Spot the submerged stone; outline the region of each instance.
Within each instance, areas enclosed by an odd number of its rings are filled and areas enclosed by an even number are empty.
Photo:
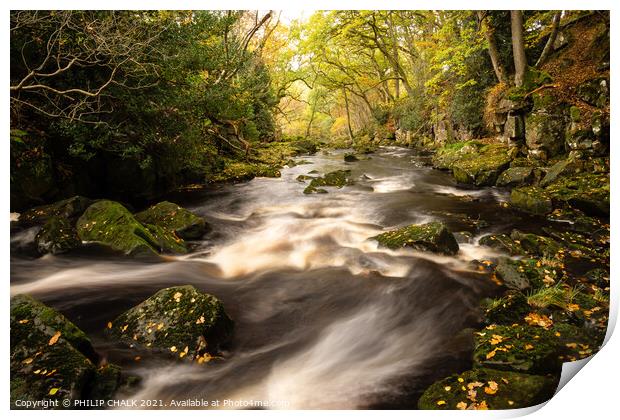
[[[353,153],[345,153],[344,157],[344,161],[347,162],[354,162],[359,161],[358,157]]]
[[[109,325],[108,333],[129,345],[140,345],[148,349],[160,351],[185,360],[194,360],[200,363],[208,361],[211,355],[219,351],[220,347],[228,342],[232,335],[233,321],[228,317],[220,300],[209,294],[200,292],[195,287],[187,285],[167,288],[161,290],[143,302],[122,314]]]
[[[457,374],[452,375],[433,384],[423,393],[418,402],[418,408],[423,410],[508,409],[531,407],[542,403],[550,399],[554,394],[560,377],[549,375],[535,375],[484,368],[477,368]]]
[[[208,227],[204,219],[185,209],[174,203],[163,201],[141,212],[134,215],[135,219],[142,224],[147,224],[156,225],[174,233],[180,238],[188,240],[201,238],[207,231]]]
[[[19,399],[32,401],[43,400],[83,400],[93,398],[93,390],[105,388],[105,396],[112,397],[120,382],[120,371],[116,367],[115,372],[116,381],[110,381],[109,367],[97,368],[98,358],[89,339],[81,330],[57,311],[26,295],[18,295],[11,298],[10,311],[10,326],[11,404],[15,409],[15,401]],[[61,403],[58,408],[64,408]]]
[[[372,238],[378,241],[379,245],[392,249],[407,247],[449,255],[455,255],[459,250],[459,246],[454,236],[442,222],[432,222],[424,224],[407,226],[400,229],[383,233]]]
[[[39,254],[58,254],[70,251],[79,247],[81,242],[73,225],[67,218],[56,216],[51,216],[34,238],[35,245]]]

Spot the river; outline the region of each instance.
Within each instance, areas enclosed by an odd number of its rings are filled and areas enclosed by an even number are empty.
[[[479,326],[479,299],[499,293],[489,276],[472,268],[469,261],[494,255],[491,249],[461,242],[459,255],[448,257],[410,250],[388,251],[367,238],[391,228],[434,220],[444,221],[452,231],[470,230],[475,236],[527,226],[532,222],[502,206],[508,193],[493,187],[473,190],[458,188],[450,175],[424,165],[426,159],[405,148],[382,148],[367,159],[345,164],[342,151],[301,157],[311,163],[283,169],[281,178],[260,178],[233,185],[219,185],[171,198],[205,218],[214,227],[188,256],[165,257],[163,262],[143,261],[94,254],[47,256],[36,259],[12,251],[11,261],[11,294],[28,293],[62,312],[92,337],[94,346],[108,361],[121,365],[126,373],[141,376],[141,384],[124,397],[170,401],[194,398],[235,402],[270,401],[274,408],[415,408],[418,396],[431,383],[450,374],[470,368],[471,336],[463,329]],[[143,354],[139,362],[134,359],[138,353],[106,338],[103,333],[106,323],[163,287],[188,284],[219,297],[236,324],[234,338],[223,359],[204,366],[175,362],[158,355]],[[320,173],[349,168],[355,184],[339,189],[328,187],[329,194],[303,195],[304,184],[295,178],[316,169]],[[22,232],[12,238],[13,250],[34,232]]]

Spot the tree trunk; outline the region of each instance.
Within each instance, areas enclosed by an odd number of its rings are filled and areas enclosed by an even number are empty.
[[[317,100],[315,98],[315,100],[311,108],[311,116],[306,129],[305,137],[307,138],[309,137],[312,126],[316,111]]]
[[[350,114],[349,103],[346,88],[343,88],[343,92],[345,103],[346,116],[347,124],[349,138],[352,142],[353,140],[353,133],[351,125]]]
[[[523,31],[523,15],[521,10],[511,10],[511,22],[512,44],[515,73],[515,86],[519,87],[523,86],[524,81],[527,68],[527,57],[526,59]]]
[[[563,11],[557,11],[553,18],[550,35],[544,48],[540,56],[535,65],[536,68],[540,68],[544,63],[548,57],[553,51],[553,46],[555,42],[558,32],[561,15]]]
[[[489,54],[493,67],[495,73],[497,78],[500,83],[506,83],[506,72],[502,63],[497,46],[494,33],[495,31],[489,22],[484,22],[485,18],[482,11],[478,11],[478,16],[483,26],[483,31],[488,44],[488,50]]]

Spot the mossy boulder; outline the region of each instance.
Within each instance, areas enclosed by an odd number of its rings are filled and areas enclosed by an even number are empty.
[[[522,291],[531,288],[532,286],[529,279],[518,261],[515,261],[508,258],[500,258],[496,268],[496,275],[502,280],[504,285],[509,288]]]
[[[527,297],[521,292],[510,290],[502,297],[494,299],[486,299],[482,304],[484,320],[486,324],[510,325],[521,322],[523,319],[532,309],[528,303]]]
[[[101,387],[105,381],[106,396],[112,396],[120,383],[120,371],[116,368],[116,383],[109,382],[109,367],[97,368],[99,358],[87,336],[70,321],[57,311],[26,295],[18,295],[11,298],[10,309],[10,328],[11,404],[14,408],[16,399],[33,401],[47,399],[59,401],[66,399],[71,401],[89,399],[93,397],[93,390]]]
[[[175,233],[178,237],[186,240],[197,239],[201,238],[207,231],[208,227],[204,219],[185,209],[174,203],[164,201],[134,215],[135,219],[142,224],[147,224],[159,226],[167,230]]]
[[[541,180],[540,185],[541,187],[545,187],[552,183],[561,175],[567,173],[571,173],[572,166],[572,162],[568,160],[561,160],[553,165],[547,172],[544,178]]]
[[[330,186],[340,188],[344,187],[346,185],[350,185],[352,182],[350,178],[351,170],[337,170],[326,174],[322,177],[317,177],[312,179],[310,183],[304,190],[304,194],[321,193],[326,193],[327,191],[319,187]]]
[[[418,402],[418,408],[425,410],[488,409],[510,409],[531,407],[542,403],[550,399],[554,394],[560,378],[550,375],[535,375],[484,368],[478,368],[450,376],[433,384],[423,393]]]
[[[553,210],[553,203],[550,197],[543,188],[533,186],[529,186],[527,187],[523,187],[512,189],[510,197],[510,203],[513,207],[525,212],[537,215],[545,215],[549,213]]]
[[[514,229],[511,233],[511,239],[519,244],[527,253],[532,255],[552,257],[562,248],[559,243],[552,239],[547,237],[528,233],[524,233]]]
[[[477,186],[490,186],[495,185],[498,177],[504,170],[508,168],[513,156],[512,149],[500,144],[490,144],[482,146],[472,153],[463,153],[452,165],[453,175],[456,181],[462,184],[469,184]]]
[[[509,236],[505,234],[489,234],[481,237],[478,241],[480,245],[486,246],[511,255],[522,255],[524,252],[523,248],[517,243]]]
[[[464,156],[476,153],[482,145],[481,143],[474,141],[464,142],[452,143],[438,149],[432,158],[433,167],[437,169],[452,169],[453,165]]]
[[[159,250],[171,250],[176,248],[177,244],[176,240],[167,242],[170,238],[154,235],[149,229],[138,222],[128,210],[119,203],[113,201],[103,200],[95,203],[89,207],[79,219],[76,226],[80,240],[96,242],[108,247],[113,250],[132,256],[148,256],[157,255]],[[165,247],[160,246],[165,243]]]
[[[211,355],[215,354],[231,339],[234,322],[228,317],[220,300],[209,294],[200,292],[195,287],[187,285],[168,288],[161,290],[141,303],[122,314],[107,326],[110,335],[130,345],[139,345],[145,348],[166,353],[174,357],[201,363],[210,359]]]
[[[609,215],[610,209],[610,179],[608,173],[582,173],[571,176],[561,177],[546,187],[545,191],[557,204],[569,205],[582,211],[588,215],[601,216],[605,216]]]
[[[473,356],[474,366],[533,374],[559,373],[561,366],[561,348],[556,336],[552,331],[539,326],[523,325],[492,325],[481,331],[474,333],[475,347]]]
[[[20,225],[26,227],[45,224],[51,217],[59,217],[68,219],[74,222],[90,205],[94,203],[94,200],[81,196],[75,196],[70,198],[56,202],[52,204],[35,207],[20,214],[19,221]]]
[[[58,254],[67,252],[77,248],[82,244],[73,225],[66,217],[52,216],[47,221],[35,237],[34,241],[38,252],[41,254]]]
[[[455,255],[459,250],[459,246],[454,236],[442,222],[432,222],[427,224],[411,225],[396,230],[383,233],[372,238],[378,241],[379,245],[392,249],[396,249],[404,247],[410,247],[416,249],[449,255]]]
[[[496,181],[496,185],[502,187],[514,187],[519,186],[528,185],[532,183],[534,179],[534,168],[530,167],[511,167],[502,172]]]
[[[317,143],[311,140],[305,139],[302,139],[291,142],[291,146],[296,154],[301,155],[310,155],[314,154],[318,151],[318,147]]]

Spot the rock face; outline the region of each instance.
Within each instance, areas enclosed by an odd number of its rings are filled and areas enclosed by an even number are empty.
[[[312,179],[309,185],[303,190],[304,194],[321,193],[327,193],[326,189],[318,188],[325,186],[333,186],[339,188],[341,188],[351,183],[350,177],[351,171],[349,170],[338,170],[326,174],[322,177],[317,177]]]
[[[98,358],[87,336],[78,328],[61,314],[26,295],[18,295],[11,298],[10,313],[11,341],[10,347],[11,355],[11,403],[13,407],[17,399],[34,401],[43,399],[62,400],[90,399],[103,397],[110,398],[120,383],[120,369],[112,365],[97,369]]]
[[[95,201],[88,198],[80,196],[75,196],[52,204],[36,207],[26,211],[20,215],[19,220],[20,225],[27,227],[37,225],[41,225],[48,221],[50,218],[56,216],[74,221]]]
[[[146,210],[136,214],[134,216],[137,221],[144,224],[156,225],[173,232],[180,238],[188,240],[201,238],[207,232],[208,228],[204,219],[185,209],[174,203],[165,201],[152,206]]]
[[[437,382],[427,389],[418,401],[418,408],[425,410],[438,409],[442,410],[469,409],[507,409],[531,407],[549,400],[553,395],[557,387],[558,380],[550,376],[532,375],[485,368],[478,368],[449,377]]]
[[[200,363],[207,361],[232,337],[233,322],[226,313],[221,302],[214,296],[200,292],[192,286],[178,286],[161,290],[140,304],[130,309],[113,321],[108,330],[111,335],[130,345],[138,344],[146,348],[164,352],[181,359],[194,360]]]
[[[432,222],[427,224],[415,225],[411,225],[397,230],[386,232],[372,238],[378,241],[379,245],[392,249],[407,247],[449,255],[455,255],[459,250],[458,243],[452,234],[442,222]]]
[[[538,151],[543,150],[547,158],[555,156],[562,152],[564,148],[566,123],[562,114],[553,113],[543,109],[544,110],[537,110],[529,114],[526,118],[526,143],[530,151],[534,150]]]
[[[102,244],[116,251],[120,251],[127,255],[136,256],[144,256],[157,255],[158,250],[167,251],[181,251],[182,240],[165,235],[156,229],[150,230],[137,221],[127,209],[117,202],[102,200],[90,206],[79,219],[76,226],[81,241],[94,241]]]
[[[48,254],[46,253],[57,254],[64,253],[79,247],[81,242],[73,225],[67,218],[56,216],[51,216],[35,237],[35,245],[39,254]]]

